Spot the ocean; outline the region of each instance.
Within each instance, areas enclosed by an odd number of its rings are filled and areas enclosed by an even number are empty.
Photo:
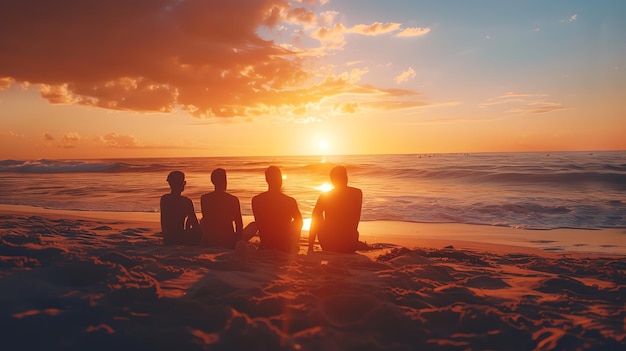
[[[186,173],[187,186],[184,194],[194,201],[196,211],[200,212],[200,196],[213,189],[209,172],[218,167],[226,169],[228,177],[228,191],[240,198],[243,216],[252,216],[250,198],[266,189],[264,170],[270,165],[279,166],[285,175],[283,191],[297,200],[303,216],[309,219],[317,198],[329,180],[328,175],[331,168],[338,164],[348,167],[349,185],[361,188],[364,194],[362,221],[387,220],[413,222],[478,224],[530,229],[577,228],[581,229],[626,228],[626,151],[610,152],[425,154],[386,155],[171,158],[63,160],[0,160],[0,203],[79,211],[158,212],[160,196],[169,191],[165,176],[172,170],[180,170]]]

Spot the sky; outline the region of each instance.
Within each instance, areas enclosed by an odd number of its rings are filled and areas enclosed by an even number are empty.
[[[626,150],[626,1],[550,0],[508,1],[334,0],[0,0],[0,159],[63,159],[149,157],[248,156],[415,153]]]

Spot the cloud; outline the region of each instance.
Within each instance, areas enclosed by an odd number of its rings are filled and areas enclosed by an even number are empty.
[[[56,85],[40,84],[40,95],[51,103],[56,104],[67,104],[72,103],[72,95],[69,90],[67,84]]]
[[[400,28],[401,24],[393,22],[389,23],[384,23],[376,22],[370,25],[366,25],[362,24],[356,25],[347,31],[348,33],[352,33],[375,36],[376,35],[385,34],[396,31]]]
[[[375,22],[369,25],[362,24],[356,25],[346,30],[346,33],[359,34],[371,36],[381,35],[396,32],[400,32],[395,35],[398,37],[412,37],[424,35],[430,32],[430,28],[411,27],[409,28],[401,29],[401,23],[394,22],[384,23],[379,22]]]
[[[350,102],[352,103],[340,103],[336,104],[333,108],[334,111],[342,113],[351,113],[349,114],[355,113],[359,111],[359,104],[355,102]]]
[[[8,77],[3,77],[5,78],[0,78],[0,90],[8,89],[11,85],[13,81],[13,79]]]
[[[54,140],[54,137],[48,132],[46,132],[42,134],[42,139],[46,141],[50,141]]]
[[[408,68],[408,69],[404,71],[399,75],[394,78],[397,84],[402,84],[400,83],[405,82],[412,78],[413,78],[417,75],[416,74],[415,70],[411,67]]]
[[[41,97],[54,104],[75,104],[108,109],[144,112],[170,112],[181,108],[198,117],[254,117],[279,111],[296,109],[311,103],[320,104],[332,97],[356,93],[376,98],[379,93],[376,88],[359,85],[359,78],[364,72],[347,72],[351,79],[341,78],[344,73],[320,74],[321,66],[315,64],[315,59],[326,56],[331,50],[342,50],[346,43],[345,34],[373,36],[398,32],[398,36],[411,36],[427,33],[429,29],[413,28],[402,29],[397,22],[361,24],[348,28],[339,21],[339,13],[331,10],[317,14],[313,11],[329,2],[325,0],[247,0],[225,1],[185,0],[118,0],[96,1],[74,0],[22,0],[0,1],[0,89],[6,88],[14,81],[22,84],[39,86]],[[290,43],[267,39],[277,33],[295,42]],[[293,44],[299,40],[307,45],[297,47]]]
[[[575,14],[571,16],[567,19],[563,19],[559,22],[563,23],[568,22],[573,22],[577,20],[578,16],[578,14]]]
[[[506,108],[505,112],[510,113],[537,114],[552,112],[562,110],[572,109],[557,102],[552,102],[547,99],[547,95],[543,94],[508,92],[509,93],[489,99],[478,106],[485,108],[490,108],[493,106],[502,105]]]
[[[81,139],[80,135],[78,133],[74,132],[66,132],[60,140],[57,146],[63,148],[75,148],[75,143]]]
[[[92,139],[97,146],[106,148],[121,149],[154,149],[158,150],[163,149],[171,149],[192,150],[201,149],[204,147],[197,145],[164,144],[145,145],[141,140],[134,136],[129,134],[119,134],[114,131],[103,136],[97,136]]]
[[[176,106],[205,115],[226,115],[243,105],[253,105],[266,100],[266,93],[294,85],[307,78],[298,53],[259,37],[257,30],[262,27],[271,28],[281,21],[306,21],[309,15],[297,11],[289,12],[290,6],[286,0],[242,0],[235,2],[211,2],[202,0],[104,1],[62,0],[53,2],[45,0],[22,0],[0,2],[0,74],[4,86],[8,77],[17,81],[42,85],[42,96],[54,103],[73,103],[112,109],[143,111],[172,111]]]
[[[97,139],[98,141],[108,148],[125,148],[125,149],[141,147],[141,143],[132,135],[119,135],[116,133],[110,133]]]
[[[342,50],[345,46],[345,39],[344,35],[347,31],[345,27],[342,23],[336,23],[330,27],[323,26],[313,31],[310,36],[315,39],[319,40],[322,44],[326,50]]]
[[[429,28],[412,27],[402,30],[399,34],[398,32],[397,37],[412,37],[421,36],[426,34],[430,32],[432,30]]]

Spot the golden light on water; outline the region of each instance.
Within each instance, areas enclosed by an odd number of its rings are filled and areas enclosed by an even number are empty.
[[[322,192],[327,192],[333,189],[334,187],[329,183],[326,182],[314,188]]]

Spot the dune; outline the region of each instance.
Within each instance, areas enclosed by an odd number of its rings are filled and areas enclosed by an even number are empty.
[[[247,244],[245,255],[227,249],[161,245],[158,215],[57,211],[0,205],[0,325],[2,350],[127,350],[475,350],[491,349],[504,350],[623,349],[626,342],[626,255],[616,254],[588,254],[469,240],[402,235],[401,229],[382,223],[365,224],[366,232],[379,225],[398,236],[368,236],[368,247],[351,255],[322,252],[307,254],[304,237],[298,255],[259,250],[257,237]],[[451,233],[462,231],[482,231],[480,227],[447,225],[419,227],[424,230]]]

